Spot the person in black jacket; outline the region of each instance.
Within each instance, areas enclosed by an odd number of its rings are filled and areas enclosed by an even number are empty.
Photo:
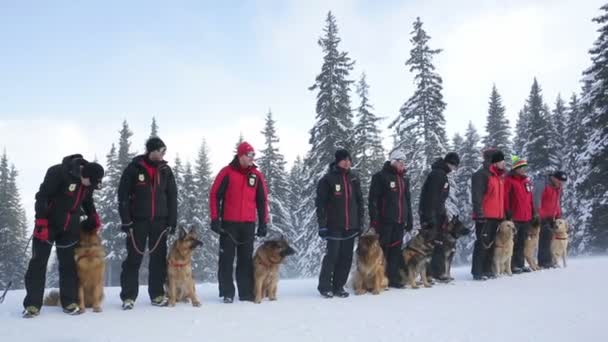
[[[391,153],[390,161],[385,162],[382,170],[373,175],[370,187],[368,207],[371,225],[379,235],[380,242],[386,259],[386,273],[389,280],[389,287],[402,288],[400,270],[403,260],[401,248],[405,231],[412,231],[413,223],[411,207],[410,182],[405,173],[405,155],[402,151],[396,150]]]
[[[147,241],[150,249],[148,292],[153,305],[158,306],[167,306],[167,300],[164,289],[166,273],[167,235],[174,233],[177,222],[177,188],[175,179],[171,169],[163,159],[166,152],[166,146],[160,138],[152,137],[146,143],[146,154],[135,157],[122,174],[118,191],[119,212],[122,223],[121,229],[127,234],[127,258],[122,264],[120,296],[123,302],[123,309],[127,310],[132,309],[138,294],[138,274]]]
[[[350,295],[344,289],[352,262],[354,242],[356,236],[360,234],[364,214],[363,201],[359,177],[350,171],[352,160],[349,151],[341,149],[335,152],[335,161],[329,166],[329,172],[318,182],[316,201],[316,211],[319,228],[319,236],[327,240],[327,246],[326,253],[323,259],[319,279],[318,290],[323,297],[330,298],[336,296],[344,298]]]
[[[23,302],[24,309],[23,316],[29,318],[38,315],[43,301],[47,265],[52,247],[56,242],[56,251],[59,264],[59,280],[60,297],[64,312],[74,315],[80,313],[78,305],[76,267],[74,257],[74,248],[79,239],[79,230],[81,226],[85,229],[99,229],[100,221],[93,201],[93,191],[99,188],[104,174],[103,167],[96,163],[88,163],[79,153],[65,157],[61,164],[55,165],[48,169],[39,190],[36,195],[35,210],[35,224],[32,243],[32,256],[25,277],[26,296]],[[83,213],[88,217],[81,225],[81,217]]]
[[[441,237],[440,233],[447,223],[447,218],[446,201],[449,196],[450,188],[448,178],[448,174],[457,168],[460,162],[458,154],[454,152],[450,152],[443,158],[439,158],[432,164],[432,168],[425,181],[422,188],[420,197],[419,210],[421,225],[422,229],[431,229],[432,233],[428,236]],[[433,258],[443,257],[444,253],[442,244],[436,244]],[[434,259],[431,264],[442,265],[444,268],[444,262],[438,262]],[[439,269],[438,272],[443,274],[443,270]],[[447,279],[438,279],[444,281],[449,280]]]

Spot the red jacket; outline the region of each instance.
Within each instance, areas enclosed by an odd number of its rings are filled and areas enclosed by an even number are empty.
[[[473,219],[504,219],[505,214],[504,203],[504,182],[503,175],[504,171],[497,169],[492,165],[488,167],[483,167],[472,175],[472,192],[473,214]]]
[[[536,204],[539,209],[539,214],[541,219],[552,219],[561,218],[562,214],[561,209],[561,193],[562,189],[560,187],[556,187],[552,185],[550,180],[545,180],[547,181],[541,182],[537,185],[535,184],[536,189],[535,190],[536,194],[535,198]]]
[[[255,166],[248,168],[242,168],[239,163],[236,157],[231,163],[220,171],[213,184],[210,193],[210,214],[213,221],[220,219],[227,222],[252,223],[256,221],[256,214],[259,222],[268,223],[269,216],[268,211],[267,190],[264,178],[260,171]]]
[[[532,181],[526,176],[522,176],[512,173],[505,178],[504,187],[504,199],[505,211],[511,213],[512,220],[519,222],[527,222],[531,221],[534,213],[534,208],[532,188]]]

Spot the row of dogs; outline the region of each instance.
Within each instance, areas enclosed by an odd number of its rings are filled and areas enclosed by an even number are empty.
[[[430,236],[431,232],[427,230],[421,230],[403,247],[402,285],[416,289],[420,287],[416,279],[420,278],[423,287],[432,287],[432,278],[451,281],[451,267],[458,239],[471,233],[455,216],[446,226],[439,239]],[[80,242],[75,251],[75,258],[79,282],[78,295],[81,312],[91,307],[94,312],[102,312],[106,252],[96,232],[81,231]],[[182,229],[178,237],[171,247],[167,259],[167,280],[166,287],[169,306],[175,306],[177,302],[189,302],[194,306],[202,305],[196,294],[195,282],[192,275],[192,257],[194,249],[202,244],[193,230],[188,232]],[[356,250],[356,267],[352,278],[352,286],[357,296],[369,292],[377,295],[388,288],[388,280],[385,274],[386,265],[378,235],[372,230],[360,236]],[[259,303],[265,298],[276,301],[279,276],[279,268],[286,258],[296,252],[282,236],[278,239],[263,242],[256,250],[254,257],[254,302]],[[493,270],[495,275],[511,275],[511,263],[516,229],[513,221],[503,221],[498,227],[494,241]],[[554,265],[561,259],[565,268],[568,239],[568,225],[565,220],[557,219],[555,224],[551,250]],[[535,271],[540,269],[535,256],[539,241],[540,224],[534,221],[525,241],[524,255],[531,269]],[[59,305],[59,293],[53,290],[45,298],[44,305]],[[444,247],[440,249],[435,248],[438,242]],[[441,254],[433,256],[439,249]]]

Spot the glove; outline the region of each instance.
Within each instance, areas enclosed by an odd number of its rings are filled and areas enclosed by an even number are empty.
[[[131,233],[130,232],[130,229],[133,228],[133,222],[129,222],[131,223],[122,224],[121,227],[121,231],[122,231],[127,234]]]
[[[265,237],[267,234],[267,224],[264,222],[260,222],[257,229],[256,235],[259,237]]]
[[[213,220],[211,223],[211,230],[216,233],[219,234],[223,234],[224,232],[221,226],[221,222],[218,220]]]
[[[101,222],[98,214],[96,213],[87,217],[87,220],[86,220],[82,223],[81,228],[85,231],[90,232],[94,230],[98,232],[101,226]]]
[[[43,241],[48,241],[49,239],[49,235],[48,220],[46,219],[36,219],[35,222],[35,228],[33,234],[36,239]]]
[[[328,235],[328,229],[326,228],[319,228],[318,231],[318,235],[322,238],[326,238]]]

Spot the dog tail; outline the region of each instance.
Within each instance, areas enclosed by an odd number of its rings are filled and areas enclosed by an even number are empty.
[[[60,304],[60,295],[58,290],[51,290],[44,298],[43,305],[48,306],[59,306]]]

